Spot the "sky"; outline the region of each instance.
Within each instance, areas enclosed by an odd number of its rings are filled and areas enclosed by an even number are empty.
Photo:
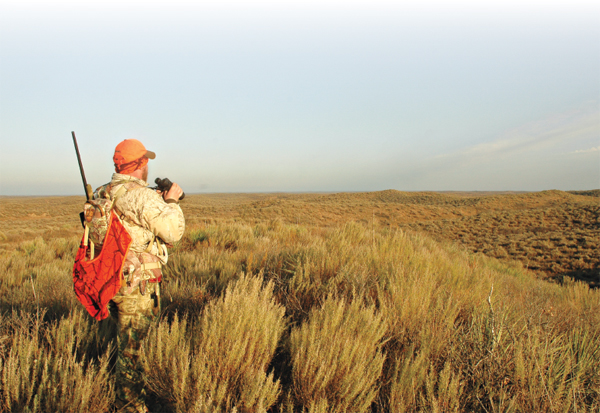
[[[244,192],[375,191],[389,189],[408,191],[507,191],[576,190],[600,188],[600,5],[591,1],[351,1],[134,1],[62,1],[0,0],[0,195],[84,195],[71,134],[75,130],[88,181],[94,188],[108,182],[114,170],[112,159],[115,146],[124,139],[137,138],[158,157],[150,162],[149,182],[164,176],[180,184],[186,193]]]

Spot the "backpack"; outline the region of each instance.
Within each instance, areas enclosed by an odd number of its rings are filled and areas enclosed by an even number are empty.
[[[78,299],[95,319],[101,320],[109,316],[108,303],[121,288],[123,265],[131,244],[132,238],[123,225],[116,213],[113,213],[114,204],[118,198],[128,192],[124,184],[113,197],[108,196],[110,187],[102,187],[97,191],[100,197],[89,201],[84,205],[85,229],[75,260],[73,271],[74,290]]]
[[[92,247],[90,247],[90,258],[93,259],[95,254],[101,249],[109,227],[111,212],[117,200],[127,192],[127,185],[122,185],[113,197],[110,196],[111,184],[100,187],[96,191],[97,195],[97,199],[90,200],[85,203],[83,209],[83,223],[85,227],[89,229],[89,237]]]

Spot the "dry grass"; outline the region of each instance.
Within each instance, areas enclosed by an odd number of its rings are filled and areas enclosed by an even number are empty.
[[[534,271],[543,277],[553,278],[560,281],[566,276],[585,281],[594,287],[600,286],[600,208],[598,202],[584,203],[567,200],[562,205],[519,210],[496,211],[481,213],[475,216],[429,223],[418,222],[402,226],[417,231],[425,231],[440,239],[447,239],[460,242],[473,252],[478,252],[501,259],[519,261],[527,268]]]
[[[109,348],[102,356],[90,358],[84,356],[101,341],[81,310],[77,310],[67,319],[63,319],[48,323],[42,321],[40,314],[14,313],[2,316],[1,322],[2,340],[2,355],[0,362],[2,389],[0,397],[0,411],[5,412],[33,411],[38,412],[55,412],[109,411],[114,398],[114,386],[109,373]]]
[[[163,314],[144,345],[151,411],[270,411],[274,412],[365,411],[497,412],[502,411],[598,411],[600,407],[600,291],[567,277],[562,284],[544,282],[511,257],[527,247],[533,256],[552,254],[565,261],[560,248],[582,252],[595,242],[594,198],[559,192],[481,196],[386,192],[369,194],[251,195],[195,195],[183,204],[189,223],[184,239],[175,246],[165,273],[162,298]],[[0,369],[2,377],[1,411],[109,411],[114,395],[110,372],[112,347],[110,323],[98,323],[83,313],[73,293],[70,273],[80,231],[76,214],[68,230],[79,235],[52,237],[52,220],[61,220],[59,213],[36,221],[33,232],[25,232],[26,224],[16,222],[0,246]],[[517,241],[501,244],[506,256],[501,260],[470,252],[463,245],[450,242],[443,229],[454,224],[464,238],[485,239],[488,232],[498,237],[502,228],[544,227],[559,225],[557,233],[522,246]],[[45,201],[56,212],[56,205],[80,205],[81,199],[41,198],[24,205],[13,220],[38,212]],[[436,230],[415,231],[430,223],[440,224]],[[2,219],[11,220],[2,198]],[[409,231],[398,227],[412,222],[418,225]],[[568,233],[580,230],[582,235],[573,240]]]
[[[82,203],[86,198],[71,196],[73,197],[0,197],[0,251],[13,248],[22,241],[41,237],[46,240],[57,238],[64,238],[79,235],[81,226],[78,213],[82,210]]]

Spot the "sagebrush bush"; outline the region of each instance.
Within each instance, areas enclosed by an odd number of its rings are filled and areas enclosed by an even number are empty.
[[[170,324],[167,319],[161,320],[150,332],[144,351],[143,364],[146,372],[145,379],[148,391],[161,401],[162,407],[179,412],[191,411],[190,407],[196,403],[198,397],[195,385],[201,379],[202,369],[195,371],[191,369],[192,359],[192,352],[190,342],[191,338],[187,328],[187,319],[180,320],[179,316],[176,314]]]
[[[279,383],[272,373],[267,374],[267,368],[273,357],[285,325],[284,308],[273,301],[273,284],[269,282],[263,287],[263,277],[241,275],[239,279],[228,287],[223,298],[209,304],[203,313],[198,324],[198,341],[193,345],[196,349],[196,365],[201,364],[207,369],[209,380],[204,384],[203,393],[207,404],[218,410],[227,411],[236,408],[240,411],[266,411],[276,401],[280,391]]]
[[[292,363],[293,389],[292,393],[297,405],[310,412],[367,412],[379,389],[378,382],[383,368],[384,356],[381,349],[385,332],[385,324],[373,307],[365,307],[359,298],[347,304],[346,299],[336,299],[330,296],[320,308],[314,308],[305,323],[291,331],[290,348]]]
[[[179,412],[229,411],[252,412],[265,411],[275,403],[280,392],[280,384],[267,369],[272,359],[285,326],[284,309],[273,301],[273,286],[271,282],[263,286],[262,277],[241,275],[239,279],[228,286],[223,297],[208,304],[201,316],[189,328],[186,320],[181,321],[176,316],[170,325],[164,319],[151,334],[147,345],[145,366],[147,373],[149,389]]]

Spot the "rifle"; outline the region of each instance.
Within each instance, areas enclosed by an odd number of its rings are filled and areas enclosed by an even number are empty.
[[[91,185],[88,184],[86,179],[80,154],[74,130],[72,132],[72,136],[76,152],[82,179],[86,196],[88,202],[93,199],[93,191]],[[86,213],[82,212],[79,214],[82,226],[85,227],[85,214]]]
[[[79,150],[76,138],[75,133],[76,132],[72,131],[72,136],[77,156],[80,171],[83,182],[85,194],[86,194],[87,201],[89,201],[93,199],[93,192],[92,188],[87,182]]]

